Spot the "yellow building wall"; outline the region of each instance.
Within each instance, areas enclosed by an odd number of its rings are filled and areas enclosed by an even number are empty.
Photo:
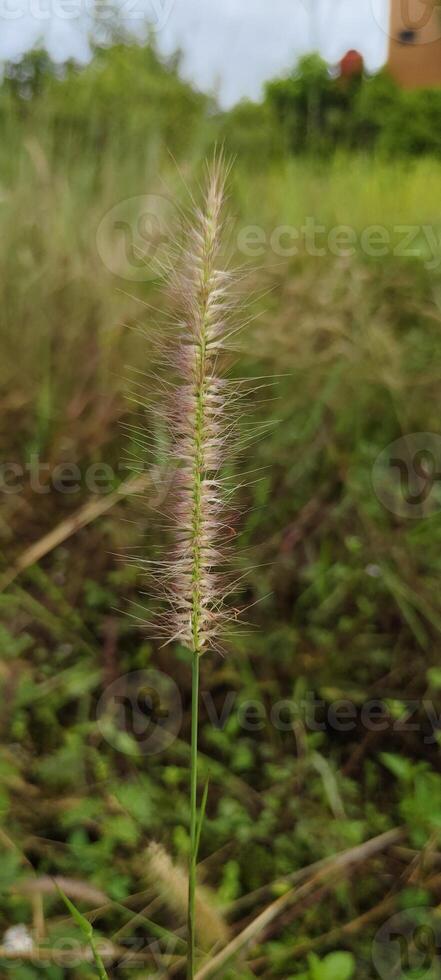
[[[399,84],[407,88],[428,87],[441,85],[441,5],[434,0],[391,0],[390,23],[389,68],[392,75]]]

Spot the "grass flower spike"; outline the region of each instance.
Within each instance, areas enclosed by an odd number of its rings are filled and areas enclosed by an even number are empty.
[[[222,240],[222,210],[224,199],[224,172],[218,163],[210,170],[204,206],[197,209],[194,222],[188,229],[180,267],[172,273],[172,283],[180,309],[179,338],[175,354],[178,383],[174,391],[170,425],[173,453],[177,464],[174,515],[176,536],[168,594],[171,603],[170,636],[199,655],[216,646],[226,620],[223,610],[224,581],[221,573],[226,534],[225,521],[226,508],[225,495],[219,473],[229,454],[228,426],[231,421],[226,405],[231,395],[229,382],[218,376],[219,354],[225,346],[229,323],[231,274],[217,268]]]
[[[190,651],[192,657],[191,827],[191,847],[189,877],[187,978],[194,977],[196,868],[198,839],[197,789],[199,675],[199,659],[206,651],[217,647],[228,620],[225,604],[226,589],[224,576],[225,548],[231,532],[228,522],[228,494],[221,470],[230,457],[234,427],[233,409],[235,398],[233,385],[219,373],[220,356],[228,346],[233,308],[231,273],[221,269],[221,257],[226,171],[219,159],[209,169],[203,204],[196,207],[186,230],[185,240],[170,277],[179,312],[174,357],[177,380],[169,400],[169,434],[176,466],[172,512],[175,539],[170,560],[164,564],[164,590],[170,606],[161,623],[169,641],[178,641]]]

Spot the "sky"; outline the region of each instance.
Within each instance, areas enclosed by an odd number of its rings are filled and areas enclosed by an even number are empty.
[[[320,50],[329,61],[337,61],[350,47],[362,51],[369,69],[377,69],[385,61],[387,46],[388,0],[222,0],[221,4],[214,0],[117,0],[122,18],[132,30],[142,32],[142,25],[147,15],[154,32],[159,50],[168,55],[179,47],[183,55],[182,70],[200,89],[216,93],[225,107],[244,97],[259,98],[263,81],[282,73],[292,66],[300,54],[312,49]],[[73,57],[81,61],[87,60],[92,6],[99,22],[105,23],[110,14],[107,0],[0,0],[0,59],[17,57],[40,40],[44,43],[55,60]]]

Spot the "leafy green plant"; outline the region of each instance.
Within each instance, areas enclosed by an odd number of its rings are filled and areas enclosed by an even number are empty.
[[[289,978],[289,980],[350,980],[354,977],[356,966],[355,960],[352,954],[347,952],[335,952],[328,954],[324,959],[319,959],[315,954],[311,954],[308,958],[308,971]]]
[[[408,826],[412,838],[417,847],[423,847],[434,832],[437,836],[441,834],[441,775],[430,768],[429,764],[425,762],[418,762],[390,753],[382,753],[381,758],[382,762],[397,778],[401,782],[402,789],[399,807],[401,813]]]

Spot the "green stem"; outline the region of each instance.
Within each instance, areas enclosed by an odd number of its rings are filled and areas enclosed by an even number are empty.
[[[191,785],[191,833],[189,879],[188,922],[187,980],[193,980],[195,968],[195,904],[196,882],[197,848],[198,843],[197,808],[198,762],[198,725],[199,703],[199,653],[196,649],[193,653],[192,670],[192,718],[190,779]]]

